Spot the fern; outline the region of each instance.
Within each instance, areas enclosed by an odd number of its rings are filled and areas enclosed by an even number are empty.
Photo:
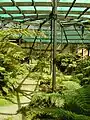
[[[34,94],[34,97],[33,95],[32,99],[30,103],[30,106],[35,107],[41,107],[39,108],[44,107],[51,107],[55,106],[58,107],[62,107],[64,104],[64,99],[61,98],[60,94],[56,93],[52,93],[48,94],[44,93],[36,93],[38,94]],[[36,104],[35,105],[35,103],[36,103]]]
[[[70,111],[65,110],[61,108],[55,108],[57,107],[48,108],[50,107],[46,108],[40,108],[36,107],[38,108],[33,107],[35,108],[23,109],[24,113],[27,109],[28,112],[24,115],[28,116],[26,117],[27,119],[25,120],[89,120],[90,118],[89,116],[82,115],[80,114],[76,114]]]
[[[87,87],[83,87],[76,90],[70,91],[69,90],[64,92],[63,93],[62,95],[58,93],[50,93],[52,94],[40,93],[34,94],[34,96],[33,96],[29,105],[29,106],[22,108],[21,110],[22,114],[24,112],[27,117],[27,120],[29,119],[34,120],[39,120],[37,119],[42,120],[90,120],[90,91],[89,93],[90,89],[90,86],[85,86]],[[26,110],[26,114],[25,112]]]
[[[66,104],[65,105],[65,109],[70,110],[73,112],[78,113],[76,114],[81,114],[90,116],[90,91],[89,93],[90,89],[90,85],[86,86],[77,90],[70,93],[68,92],[66,95],[64,94]]]
[[[75,90],[81,88],[80,84],[76,82],[72,81],[62,81],[62,83],[61,83],[64,87],[66,90]]]

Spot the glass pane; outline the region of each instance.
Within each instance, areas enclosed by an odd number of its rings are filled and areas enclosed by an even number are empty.
[[[0,0],[0,2],[11,2],[11,0]]]
[[[11,7],[2,7],[6,10],[18,10],[17,7],[13,6]]]
[[[83,11],[87,8],[82,8],[72,7],[71,11]]]
[[[50,2],[50,0],[33,0],[36,2]]]
[[[26,16],[32,16],[37,14],[23,14]]]
[[[23,6],[25,7],[22,6],[18,7],[22,10],[34,10],[34,7],[32,6]]]
[[[1,11],[2,11],[1,7],[0,10]]]
[[[51,10],[53,8],[51,7],[36,7],[37,10]]]
[[[12,20],[15,21],[20,21],[20,22],[24,20],[16,19]]]
[[[68,16],[74,16],[78,17],[78,14],[68,14]]]
[[[90,3],[90,0],[76,0],[76,3]],[[32,2],[32,0],[13,0],[16,2]],[[51,2],[53,0],[33,0],[36,2]],[[60,0],[60,2],[73,2],[73,0]],[[0,0],[0,2],[11,2],[11,0]]]
[[[32,0],[13,0],[16,2],[32,2]]]
[[[57,10],[66,11],[70,8],[68,7],[57,7]]]
[[[76,3],[90,3],[90,0],[76,0]],[[73,2],[73,0],[60,0],[60,2]]]
[[[82,17],[85,17],[90,18],[90,15],[82,15]]]
[[[11,17],[7,14],[0,14],[0,17]]]
[[[60,2],[73,2],[73,0],[60,0]]]
[[[75,2],[80,3],[90,3],[90,0],[78,0]]]
[[[14,17],[23,16],[22,14],[10,14]]]
[[[15,0],[15,2],[32,2],[32,0],[21,0],[23,1],[19,0]],[[50,0],[33,0],[36,2],[48,2]]]

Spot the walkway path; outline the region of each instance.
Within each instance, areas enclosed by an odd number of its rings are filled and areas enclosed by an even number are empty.
[[[31,93],[29,91],[34,91],[34,90],[36,86],[36,81],[35,81],[29,79],[25,80],[25,81],[21,89],[24,90],[28,90],[28,94],[29,93]],[[17,109],[18,111],[18,106],[13,104],[9,106],[4,106],[0,107],[0,113],[16,113]],[[30,99],[26,98],[27,97],[22,97],[21,99],[21,103],[30,102]],[[13,120],[21,120],[21,115],[15,115],[17,116],[13,116]],[[0,120],[4,120],[6,118],[10,116],[8,115],[9,116],[5,115],[0,115]],[[30,96],[29,95],[29,97],[30,97]]]

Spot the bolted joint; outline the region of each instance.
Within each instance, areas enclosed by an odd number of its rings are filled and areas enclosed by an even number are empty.
[[[52,19],[57,20],[57,14],[53,14]]]
[[[53,20],[57,20],[57,14],[55,14],[51,13],[49,16],[50,19]]]

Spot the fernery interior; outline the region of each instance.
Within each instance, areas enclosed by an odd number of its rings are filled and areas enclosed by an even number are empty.
[[[28,0],[0,0],[0,119],[3,120],[90,120],[90,0]],[[5,112],[1,111],[7,106],[11,106],[13,110]],[[15,105],[18,107],[17,109],[13,106]]]

